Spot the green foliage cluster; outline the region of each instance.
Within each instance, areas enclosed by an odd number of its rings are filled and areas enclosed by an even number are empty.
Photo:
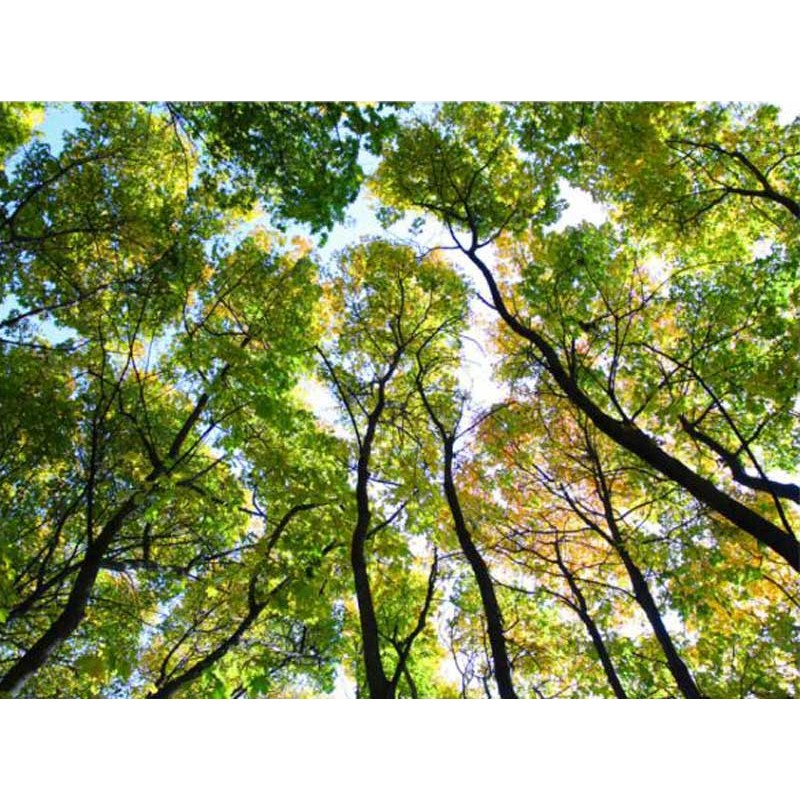
[[[326,695],[349,683],[358,697],[795,697],[800,690],[799,381],[800,373],[800,122],[784,123],[774,106],[737,103],[319,103],[79,103],[57,149],[37,134],[49,108],[41,103],[0,103],[0,695],[28,697],[302,697]],[[365,187],[372,194],[387,235],[356,241],[326,262],[316,249]],[[558,225],[566,185],[588,192],[609,211],[603,224]],[[501,402],[483,404],[469,377],[496,382]],[[412,213],[412,241],[397,242],[387,228]],[[492,356],[471,365],[477,337]]]

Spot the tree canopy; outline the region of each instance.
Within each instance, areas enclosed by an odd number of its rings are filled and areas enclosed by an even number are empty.
[[[0,697],[305,697],[347,693],[363,698],[796,697],[800,692],[800,156],[800,118],[789,122],[774,105],[738,103],[75,103],[69,126],[53,131],[47,103],[0,104]],[[604,208],[604,222],[562,223],[567,203],[581,191]],[[347,216],[368,205],[384,234],[366,237]],[[325,244],[332,230],[350,241],[334,254]]]

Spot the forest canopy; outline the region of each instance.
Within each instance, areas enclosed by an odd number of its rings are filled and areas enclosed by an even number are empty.
[[[800,323],[800,124],[773,105],[748,103],[78,103],[71,105],[0,102],[0,697],[227,698],[353,696],[365,698],[788,698],[800,694]],[[566,222],[564,214],[575,197],[591,198],[603,219]]]

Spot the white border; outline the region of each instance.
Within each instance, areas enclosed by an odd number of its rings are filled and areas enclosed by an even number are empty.
[[[274,700],[261,702],[175,701],[7,701],[2,704],[2,784],[5,797],[159,798],[240,798],[254,796],[303,798],[462,798],[557,797],[633,799],[671,797],[699,798],[788,797],[795,786],[796,758],[795,736],[788,723],[796,718],[790,701],[626,701],[522,701],[518,702],[398,701],[351,702]]]
[[[140,0],[137,4],[89,0],[38,0],[4,6],[0,36],[0,96],[4,99],[417,99],[740,99],[796,102],[798,4],[767,0],[752,5],[708,0],[678,0],[646,3],[639,0],[564,0],[469,2],[465,0],[295,0],[291,2],[233,0],[205,4],[183,0]]]

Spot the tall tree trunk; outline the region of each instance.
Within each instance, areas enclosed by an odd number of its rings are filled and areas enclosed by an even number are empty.
[[[378,421],[382,413],[384,404],[384,385],[380,384],[378,402],[369,417],[366,431],[360,450],[357,471],[356,497],[357,503],[357,518],[352,537],[350,554],[359,613],[366,678],[369,694],[372,699],[390,699],[394,697],[394,687],[384,671],[380,650],[379,632],[365,556],[365,547],[368,536],[371,517],[368,489],[370,475],[369,466],[372,445]]]
[[[599,629],[590,614],[586,611],[582,609],[576,609],[577,613],[587,630],[600,660],[609,683],[615,695],[619,699],[627,699],[627,695],[619,678]]]
[[[466,524],[453,478],[453,450],[454,444],[452,436],[444,436],[444,491],[450,510],[459,544],[471,568],[479,589],[485,616],[490,643],[493,667],[500,697],[504,699],[517,699],[517,695],[513,687],[510,663],[505,639],[502,615],[488,567],[474,543]]]
[[[693,699],[698,699],[703,697],[685,663],[681,658],[664,624],[663,619],[645,579],[641,572],[630,557],[623,543],[615,538],[615,548],[622,560],[630,579],[633,591],[636,599],[644,611],[666,658],[668,666],[680,690],[685,697]]]
[[[587,451],[594,465],[593,477],[597,494],[601,502],[608,532],[604,531],[595,520],[568,496],[567,500],[573,509],[591,529],[595,530],[604,540],[610,544],[620,557],[628,575],[635,598],[645,613],[667,660],[668,667],[683,695],[688,698],[696,699],[703,698],[687,666],[681,658],[667,630],[654,598],[644,577],[628,551],[623,534],[618,525],[611,499],[611,490],[607,482],[600,458],[591,442],[588,429],[584,428]]]
[[[148,695],[148,699],[165,699],[173,697],[180,689],[197,679],[209,668],[219,661],[230,650],[237,645],[241,638],[257,619],[265,604],[259,604],[250,608],[247,615],[243,619],[232,634],[224,640],[204,657],[187,670],[164,683],[154,691]]]
[[[688,698],[696,699],[703,698],[687,666],[680,656],[667,630],[660,612],[644,576],[629,554],[622,532],[618,526],[611,502],[611,494],[597,453],[590,446],[590,453],[596,467],[596,484],[603,507],[604,514],[611,536],[607,538],[621,558],[629,577],[635,598],[645,613],[667,660],[668,667],[683,695]]]
[[[584,596],[572,572],[563,560],[558,542],[556,540],[556,557],[559,568],[567,581],[575,602],[571,605],[583,623],[597,652],[610,685],[616,697],[620,699],[627,699],[627,695],[617,673],[600,631],[590,613]]]
[[[371,699],[391,699],[395,696],[396,682],[389,679],[384,671],[380,649],[379,629],[370,584],[365,552],[366,543],[370,534],[371,511],[369,497],[370,463],[375,434],[386,404],[386,388],[400,363],[406,344],[398,344],[384,373],[377,381],[377,397],[375,405],[366,418],[366,428],[362,439],[345,389],[337,377],[336,372],[321,349],[317,348],[335,384],[349,415],[358,445],[358,455],[356,489],[357,516],[351,539],[350,557],[353,573],[362,639],[363,654],[368,693]]]
[[[381,658],[378,627],[364,552],[364,545],[370,516],[364,518],[360,517],[354,531],[351,546],[351,564],[353,571],[359,614],[366,678],[369,695],[372,699],[391,699],[393,695],[392,687],[384,671]]]

